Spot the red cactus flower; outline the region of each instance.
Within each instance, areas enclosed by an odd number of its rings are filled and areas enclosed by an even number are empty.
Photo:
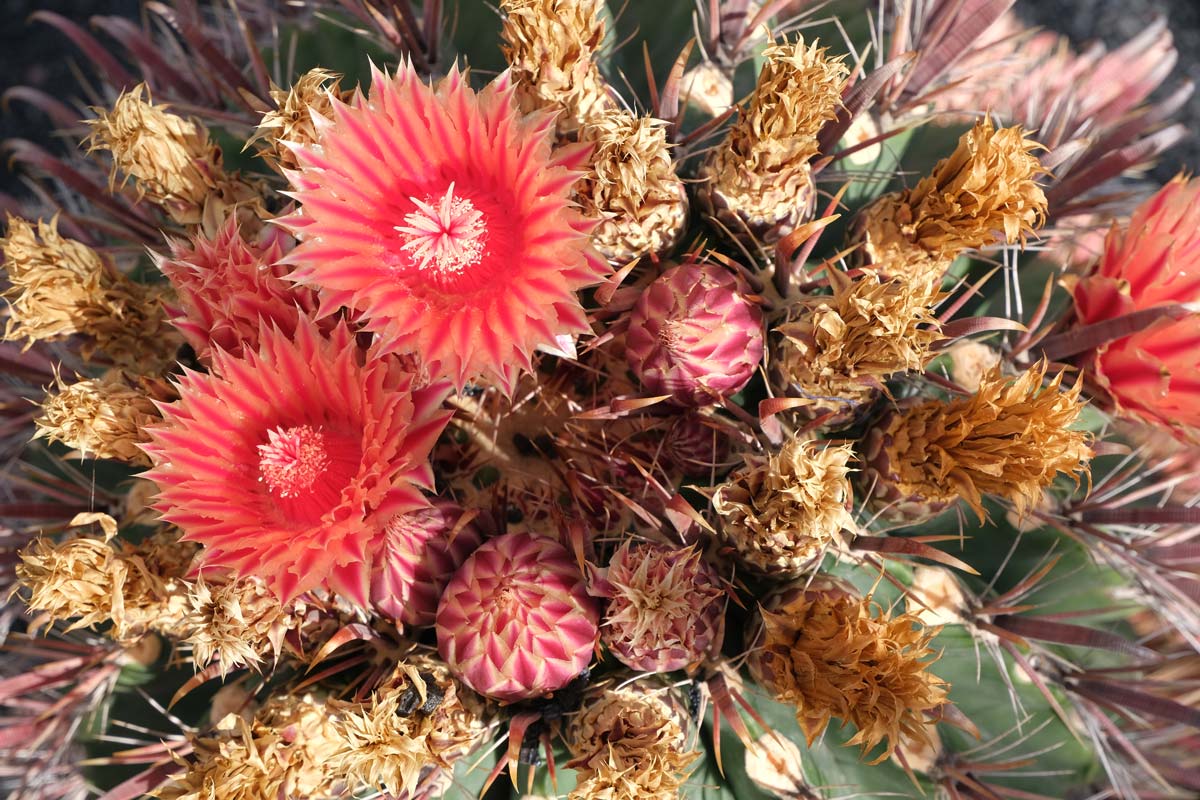
[[[235,215],[231,217],[212,240],[200,233],[189,242],[172,242],[172,258],[158,258],[158,267],[168,277],[178,296],[180,308],[171,321],[196,351],[198,357],[207,363],[214,345],[238,357],[244,348],[257,349],[260,328],[274,324],[289,335],[293,333],[301,315],[314,315],[317,308],[315,292],[283,279],[289,269],[280,263],[283,253],[281,230],[268,231],[262,242],[247,241],[241,234]]]
[[[152,440],[145,448],[155,467],[145,475],[159,485],[156,508],[190,540],[203,544],[203,564],[262,578],[284,600],[315,587],[328,587],[366,606],[372,559],[385,521],[427,504],[419,489],[432,486],[427,456],[449,416],[439,409],[448,388],[444,384],[420,389],[394,358],[365,358],[346,327],[339,325],[324,339],[311,322],[303,319],[292,336],[275,327],[264,329],[258,351],[248,350],[240,359],[218,348],[212,352],[213,374],[186,373],[179,383],[180,401],[162,407],[164,423],[148,430]]]
[[[423,83],[408,63],[391,78],[374,71],[369,97],[357,97],[348,105],[334,100],[332,121],[324,122],[320,146],[296,149],[301,168],[289,174],[302,208],[283,222],[303,241],[286,259],[297,267],[293,278],[320,291],[323,314],[350,307],[377,336],[384,352],[411,352],[422,358],[432,377],[447,376],[459,387],[474,377],[491,378],[507,389],[538,346],[554,347],[557,339],[589,330],[576,292],[601,280],[608,266],[588,242],[593,225],[570,203],[569,194],[587,155],[581,148],[551,149],[554,118],[541,112],[523,116],[517,109],[507,73],[476,94],[456,69],[434,86]]]
[[[1105,250],[1094,274],[1080,280],[1074,291],[1077,311],[1082,323],[1089,324],[1160,306],[1200,302],[1200,183],[1176,177],[1136,210],[1127,228],[1113,228],[1106,241]],[[1097,347],[1086,359],[1094,380],[1109,394],[1119,414],[1168,427],[1200,429],[1200,314],[1183,317],[1166,315],[1135,333]]]

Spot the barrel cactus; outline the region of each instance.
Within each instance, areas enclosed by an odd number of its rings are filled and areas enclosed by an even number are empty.
[[[58,29],[83,56],[87,91],[9,90],[73,146],[52,152],[31,141],[5,143],[27,194],[2,197],[5,322],[0,347],[4,512],[0,577],[0,795],[27,800],[105,798],[687,798],[1185,798],[1200,791],[1200,575],[1195,554],[1200,490],[1200,182],[1182,175],[1160,189],[1135,171],[1185,134],[1168,120],[1187,90],[1165,79],[1176,52],[1164,22],[1117,49],[1077,51],[994,2],[434,0],[155,1],[136,22],[35,12],[29,23]]]

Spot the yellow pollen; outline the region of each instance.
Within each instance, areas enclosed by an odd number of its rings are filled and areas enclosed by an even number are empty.
[[[265,482],[272,493],[281,498],[294,498],[309,490],[318,479],[325,473],[331,462],[327,449],[325,435],[319,430],[306,425],[286,428],[276,428],[267,432],[268,442],[258,446],[260,482]]]
[[[423,200],[413,197],[409,198],[417,209],[404,217],[405,225],[394,227],[404,241],[402,249],[409,252],[419,268],[425,270],[432,267],[439,272],[455,274],[478,263],[482,257],[487,229],[483,215],[470,200],[455,195],[453,181],[440,199],[428,197]]]

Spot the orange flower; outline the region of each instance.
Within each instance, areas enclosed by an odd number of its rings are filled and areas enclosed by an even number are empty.
[[[427,504],[419,490],[432,484],[426,456],[449,417],[438,409],[446,391],[445,384],[414,390],[414,379],[392,357],[367,360],[344,325],[334,329],[329,339],[323,339],[311,323],[303,319],[292,337],[275,326],[262,332],[259,349],[237,358],[218,348],[213,351],[213,374],[188,373],[180,380],[180,401],[162,407],[164,424],[147,430],[153,442],[144,447],[156,465],[146,476],[159,484],[157,506],[165,519],[183,530],[186,539],[202,544],[204,565],[231,569],[239,576],[259,576],[285,601],[316,587],[327,586],[366,606],[372,561],[383,524],[393,516]]]
[[[1136,210],[1128,226],[1110,230],[1103,255],[1094,273],[1080,281],[1073,290],[1080,322],[1089,324],[1160,306],[1200,302],[1200,183],[1178,176]],[[1107,392],[1119,414],[1166,427],[1192,429],[1200,428],[1200,315],[1191,315],[1181,319],[1164,316],[1131,335],[1098,346],[1085,359],[1093,379]]]

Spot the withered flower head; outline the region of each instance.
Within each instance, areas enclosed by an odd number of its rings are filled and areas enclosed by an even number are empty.
[[[184,771],[153,793],[163,800],[261,800],[265,798],[342,796],[343,777],[329,766],[329,757],[341,743],[327,704],[307,695],[275,694],[250,722],[239,716],[233,717],[233,726],[201,735],[191,735],[192,753],[188,759],[175,757]]]
[[[272,88],[269,94],[276,108],[264,114],[247,146],[257,143],[258,154],[276,171],[293,170],[301,166],[289,144],[308,146],[318,143],[320,135],[312,115],[330,119],[333,114],[332,96],[347,99],[338,87],[341,76],[320,68],[315,68],[298,77],[290,89]]]
[[[846,744],[861,745],[864,754],[886,741],[886,751],[870,763],[884,761],[900,743],[927,741],[923,715],[946,702],[947,684],[928,670],[936,656],[929,643],[938,630],[924,628],[911,613],[890,617],[867,598],[854,597],[842,590],[830,588],[791,593],[776,610],[762,610],[763,631],[760,645],[748,660],[753,675],[781,701],[797,706],[797,720],[810,744],[822,734],[833,717],[855,724],[857,732]]]
[[[708,181],[705,192],[716,214],[734,213],[739,219],[727,223],[735,233],[747,227],[770,243],[786,233],[810,213],[814,191],[809,161],[820,152],[817,137],[822,127],[836,114],[848,72],[842,60],[828,57],[827,50],[799,41],[771,46],[762,53],[765,60],[753,97],[720,146],[713,149],[700,174]]]
[[[110,372],[100,378],[81,380],[69,385],[57,378],[57,392],[47,395],[41,405],[43,414],[35,420],[37,427],[35,438],[44,437],[80,451],[84,456],[119,460],[142,466],[149,466],[150,461],[138,445],[149,440],[142,431],[145,426],[161,419],[157,409],[147,393],[138,389],[117,372]]]
[[[1092,455],[1089,432],[1070,429],[1082,410],[1081,383],[1063,391],[1061,373],[1043,387],[1046,364],[1036,365],[1010,381],[994,368],[981,382],[977,394],[945,403],[934,399],[901,411],[882,426],[885,465],[880,479],[893,485],[902,494],[937,502],[952,502],[961,496],[983,520],[982,494],[991,494],[1012,501],[1019,515],[1040,500],[1043,491],[1060,472],[1076,478],[1087,473]]]
[[[686,713],[666,689],[647,684],[634,684],[621,689],[599,689],[585,698],[582,709],[572,718],[565,737],[572,757],[567,766],[578,771],[579,782],[568,800],[673,800],[677,798],[687,770],[699,753],[690,750]]]
[[[603,14],[604,0],[503,0],[500,5],[505,17],[501,35],[504,42],[502,49],[512,69],[521,110],[526,112],[543,109],[562,112],[557,121],[558,134],[572,133],[601,112],[616,106],[597,64],[607,36]]]
[[[124,175],[123,181],[134,179],[139,196],[145,196],[165,208],[179,222],[197,222],[206,198],[224,176],[220,161],[220,151],[210,140],[207,130],[197,119],[186,119],[168,111],[166,106],[154,104],[144,83],[120,95],[111,110],[97,109],[98,118],[89,122],[93,129],[85,144],[92,150],[109,150],[113,155],[113,172],[109,180],[115,184],[119,173]]]
[[[862,212],[867,254],[883,273],[914,276],[939,274],[962,251],[986,247],[1000,240],[1010,244],[1021,243],[1046,221],[1047,199],[1036,179],[1048,173],[1032,152],[1040,148],[1019,125],[996,130],[989,119],[983,119],[961,137],[953,154],[939,163],[911,189],[885,195]]]
[[[720,517],[723,535],[737,550],[740,558],[754,570],[765,574],[788,575],[802,573],[841,530],[854,527],[854,520],[847,507],[852,496],[847,476],[853,452],[849,446],[834,446],[794,438],[765,460],[750,464],[732,475],[713,495],[713,506]]]
[[[334,702],[341,745],[330,757],[332,768],[373,788],[380,788],[394,796],[409,796],[424,777],[434,768],[449,768],[479,742],[486,730],[481,719],[482,704],[454,681],[444,666],[427,659],[416,658],[400,664],[390,681],[376,691],[364,703]]]
[[[831,271],[832,296],[808,296],[797,303],[790,320],[775,329],[783,337],[775,364],[789,393],[797,396],[809,408],[818,412],[838,411],[857,405],[883,386],[883,381],[896,372],[921,371],[933,356],[930,347],[943,338],[933,307],[940,298],[931,281],[913,281],[901,278],[884,279],[870,270],[853,280],[838,271]]]
[[[634,670],[641,672],[667,672],[692,666],[720,647],[723,631],[725,590],[717,571],[701,559],[701,552],[693,548],[682,549],[654,543],[645,543],[634,548],[627,540],[613,556],[607,569],[591,591],[608,598],[607,611],[602,623],[601,636],[616,658]]]
[[[222,677],[232,669],[240,667],[258,668],[266,654],[277,660],[286,633],[299,624],[296,601],[283,604],[261,578],[249,577],[211,582],[202,577],[191,586],[188,597],[190,607],[186,620],[190,635],[184,640],[192,646],[194,663],[201,668],[216,660]]]
[[[43,613],[50,622],[74,620],[67,630],[91,627],[107,622],[112,622],[111,637],[123,643],[135,643],[151,630],[165,630],[179,619],[181,582],[147,558],[164,544],[152,537],[144,546],[134,546],[108,535],[101,537],[82,535],[56,542],[46,537],[35,538],[21,553],[15,569],[19,585],[29,591],[28,605],[31,610]],[[115,521],[103,519],[111,534],[115,534]]]
[[[220,150],[211,140],[204,125],[194,118],[184,118],[169,111],[167,106],[154,103],[144,82],[122,93],[111,109],[96,109],[97,119],[87,121],[92,129],[85,143],[90,152],[106,150],[111,152],[113,163],[110,182],[114,187],[120,174],[122,184],[132,178],[139,198],[149,198],[179,224],[196,225],[206,221],[206,211],[220,220],[226,215],[218,213],[218,207],[261,200],[253,188],[226,174],[222,167]]]
[[[172,362],[181,340],[168,324],[158,291],[129,280],[95,250],[80,242],[59,235],[56,218],[35,224],[9,215],[7,236],[0,241],[11,286],[4,294],[12,306],[3,338],[8,340],[25,339],[29,342],[60,339],[77,333],[90,337],[81,350],[85,358],[100,348],[116,362],[142,373],[160,370]]]
[[[651,117],[638,117],[622,109],[602,111],[580,128],[580,140],[593,145],[587,174],[574,186],[575,195],[586,215],[605,218],[592,233],[593,245],[612,262],[626,263],[643,254],[664,252],[676,244],[687,223],[688,207],[683,183],[676,174],[671,157],[665,122]]]

